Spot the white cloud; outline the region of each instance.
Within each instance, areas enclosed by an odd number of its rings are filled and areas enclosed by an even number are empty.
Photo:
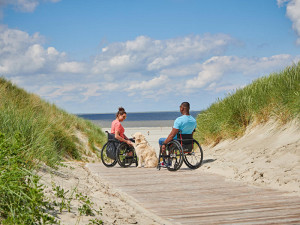
[[[40,87],[36,90],[38,94],[43,95],[41,96],[46,96],[49,98],[54,99],[59,97],[68,95],[68,93],[72,93],[74,91],[78,91],[79,87],[80,86],[72,84],[68,84],[66,85],[50,85],[52,86],[46,85]]]
[[[39,34],[40,33],[36,33],[31,36],[27,33],[16,29],[9,29],[5,26],[4,25],[0,25],[0,54],[15,54],[19,53],[20,50],[24,51],[24,49],[31,45],[36,44],[40,44],[44,42],[43,36],[42,38]]]
[[[84,86],[86,89],[86,91],[81,94],[85,97],[82,100],[82,102],[86,101],[91,97],[100,96],[101,94],[101,89],[98,84],[89,84]]]
[[[22,31],[0,26],[0,74],[13,80],[29,91],[36,93],[50,101],[58,101],[63,105],[64,101],[75,102],[88,102],[90,98],[102,98],[110,99],[114,95],[116,100],[120,96],[124,97],[129,96],[137,101],[147,98],[157,101],[164,96],[188,96],[189,92],[204,91],[226,91],[234,87],[239,86],[244,76],[251,76],[255,78],[291,64],[297,58],[285,54],[258,58],[251,58],[223,55],[227,47],[236,43],[234,39],[227,35],[218,34],[195,35],[165,40],[156,40],[143,36],[139,36],[134,40],[111,44],[103,48],[102,52],[91,61],[84,62],[68,60],[66,52],[60,52],[53,47],[44,48],[44,38],[37,33],[32,35]]]
[[[130,85],[128,89],[126,89],[130,91],[135,90],[142,90],[151,89],[155,89],[164,85],[168,80],[168,78],[166,76],[162,75],[158,77],[155,77],[152,79],[148,81],[136,82]]]
[[[0,3],[0,7],[3,7],[7,5],[13,5],[16,10],[24,12],[33,12],[36,8],[41,2],[51,2],[55,3],[61,1],[59,0],[1,0]]]
[[[50,56],[54,56],[54,57],[59,55],[59,52],[53,47],[49,47],[47,50],[48,55]]]
[[[275,55],[270,57],[254,58],[242,58],[235,56],[216,56],[212,57],[203,63],[197,76],[191,79],[187,80],[185,84],[186,90],[192,91],[192,89],[198,89],[203,87],[208,86],[212,89],[214,83],[227,75],[238,74],[248,75],[252,75],[258,77],[262,75],[266,75],[271,72],[282,69],[284,66],[292,64],[293,60],[297,60],[299,59],[286,54],[279,55]]]
[[[28,33],[15,29],[10,29],[2,25],[0,27],[0,74],[10,77],[14,75],[22,76],[38,74],[48,74],[55,70],[59,73],[82,73],[86,71],[84,63],[71,61],[71,62],[66,59],[66,53],[57,51],[54,47],[48,47],[46,50],[43,46],[44,38],[37,33],[30,35]]]
[[[190,61],[201,60],[208,56],[224,52],[228,45],[231,45],[236,42],[233,38],[228,35],[222,34],[217,34],[215,35],[209,34],[202,35],[191,35],[179,38],[164,40],[155,40],[148,37],[142,36],[137,37],[135,40],[122,43],[115,43],[105,47],[102,49],[102,53],[95,58],[94,65],[92,70],[94,74],[104,73],[112,73],[117,74],[118,72],[131,71],[157,71],[175,66]]]
[[[83,102],[87,100],[90,97],[96,96],[100,96],[102,92],[100,91],[102,90],[100,85],[99,84],[91,83],[82,84],[78,83],[74,82],[76,83],[67,84],[55,85],[45,85],[41,87],[35,87],[35,93],[53,100],[64,98],[64,100],[73,101]]]
[[[105,92],[110,92],[115,91],[122,90],[123,87],[120,86],[122,85],[118,83],[114,83],[105,82],[101,83],[101,90]]]
[[[179,65],[175,65],[171,68],[169,68],[161,70],[161,73],[166,75],[170,77],[178,77],[183,76],[181,77],[188,76],[193,76],[197,74],[202,68],[202,64],[197,62],[196,62],[192,64],[187,63],[189,64]]]
[[[229,65],[230,57],[225,56],[219,57],[215,56],[203,63],[201,71],[198,74],[198,76],[192,79],[186,81],[186,86],[185,84],[186,89],[199,88],[201,88],[210,82],[218,79],[225,71],[225,65]]]
[[[226,84],[221,84],[214,82],[210,84],[205,90],[217,92],[217,93],[220,92],[226,91],[225,92],[229,93],[236,90],[237,89],[243,88],[246,85],[237,84],[239,85],[233,84],[230,85]]]
[[[160,70],[158,69],[163,68],[173,64],[178,60],[175,56],[171,55],[165,57],[164,58],[160,57],[157,58],[149,64],[147,66],[147,70]]]
[[[58,72],[63,73],[82,73],[86,72],[85,65],[82,63],[73,61],[71,62],[65,62],[58,64],[57,69]]]
[[[286,8],[286,14],[293,24],[292,26],[295,31],[298,38],[296,42],[299,46],[300,44],[300,0],[277,0],[278,7],[279,6],[283,6],[285,2],[288,2]]]
[[[134,51],[136,52],[147,51],[147,48],[153,46],[151,45],[156,44],[159,43],[154,41],[154,44],[153,41],[151,38],[144,36],[139,36],[133,41],[127,41],[124,46],[127,51]]]
[[[168,54],[175,55],[179,55],[180,58],[184,58],[186,57],[191,58],[195,58],[199,59],[203,58],[203,53],[204,55],[211,54],[219,54],[223,52],[227,46],[235,41],[236,42],[233,38],[228,35],[222,34],[210,35],[212,34],[206,34],[202,36],[198,35],[185,36],[186,37],[167,40],[165,43],[166,47],[165,54],[170,55]]]
[[[115,67],[113,66],[118,66],[120,67],[128,65],[130,62],[130,56],[128,55],[122,55],[120,56],[116,56],[110,59],[109,62],[110,66]]]

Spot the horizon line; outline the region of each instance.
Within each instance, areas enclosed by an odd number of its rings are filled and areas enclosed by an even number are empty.
[[[128,113],[154,113],[169,112],[176,112],[181,113],[178,111],[145,111],[141,112],[125,112]],[[72,113],[75,115],[83,115],[98,114],[114,114],[117,112],[110,112],[108,113]],[[190,112],[200,112],[205,110],[190,110]]]

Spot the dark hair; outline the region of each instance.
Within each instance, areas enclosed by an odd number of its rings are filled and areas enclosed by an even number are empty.
[[[189,102],[183,102],[182,101],[181,106],[185,108],[190,109],[190,105]]]
[[[120,115],[127,114],[124,108],[123,107],[119,107],[118,112],[117,111],[116,117],[118,117]]]

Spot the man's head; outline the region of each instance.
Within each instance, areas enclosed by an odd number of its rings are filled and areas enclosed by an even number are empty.
[[[187,102],[182,102],[180,106],[180,110],[181,114],[189,114],[190,106],[191,105]]]

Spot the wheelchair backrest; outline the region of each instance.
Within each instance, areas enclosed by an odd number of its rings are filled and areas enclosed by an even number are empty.
[[[106,151],[107,156],[110,158],[115,160],[116,158],[116,152],[118,147],[120,143],[115,137],[115,134],[110,133],[107,131],[106,131],[108,138],[107,146]]]
[[[115,138],[115,134],[109,133],[107,130],[106,132],[108,136],[108,142],[113,144],[113,145],[116,150],[119,145],[120,143],[120,141]]]
[[[193,134],[184,134],[178,133],[177,135],[177,139],[180,143],[182,146],[184,151],[191,152],[193,149],[193,142],[194,144]]]
[[[109,131],[104,131],[107,133],[108,141],[113,141],[118,142],[120,141],[115,138],[115,134],[111,133],[107,132]]]
[[[108,134],[108,140],[115,140],[115,134],[110,133],[106,133]]]

